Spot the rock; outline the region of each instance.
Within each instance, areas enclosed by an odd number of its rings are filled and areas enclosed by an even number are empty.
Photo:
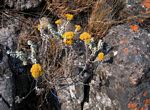
[[[14,23],[15,24],[11,24],[4,28],[1,28],[0,31],[0,44],[2,44],[4,46],[8,47],[10,49],[14,49],[15,47],[13,46],[16,46],[17,36],[18,35],[17,31],[19,30],[17,22],[16,24]]]
[[[10,6],[8,7],[13,8],[17,10],[22,10],[20,11],[24,10],[34,8],[38,6],[39,6],[39,4],[43,1],[41,0],[16,0],[18,1],[14,0],[4,0],[5,5]]]
[[[103,40],[106,43],[113,48],[110,52],[106,54],[104,63],[103,64],[98,66],[96,73],[93,79],[93,84],[91,81],[90,97],[88,105],[85,110],[104,110],[102,109],[111,110],[128,110],[128,104],[129,102],[133,102],[137,103],[139,108],[143,106],[144,104],[144,100],[150,96],[148,95],[146,97],[141,96],[144,91],[148,91],[148,94],[150,93],[149,90],[149,81],[150,69],[149,71],[150,63],[150,38],[147,31],[140,29],[139,31],[141,32],[133,32],[129,27],[129,25],[125,24],[123,25],[119,25],[111,28],[109,32]],[[107,62],[111,58],[113,53],[117,56],[113,56],[113,62]]]
[[[14,95],[12,91],[13,89],[14,84],[13,86],[12,72],[10,70],[8,63],[8,58],[6,54],[6,52],[5,54],[3,50],[3,53],[0,54],[3,54],[2,61],[1,59],[0,66],[0,91],[1,89],[0,94],[0,109],[3,110],[8,110],[12,109],[13,103],[13,95]]]
[[[0,109],[3,110],[9,110],[13,108],[13,94],[14,96],[13,92],[14,86],[13,80],[12,73],[9,66],[8,61],[8,57],[6,53],[6,48],[8,47],[10,49],[14,49],[16,44],[17,43],[13,43],[17,41],[17,33],[18,29],[17,26],[17,22],[16,25],[14,21],[14,24],[10,24],[5,27],[0,29],[0,58],[1,56],[0,61],[0,91],[1,89],[0,94]]]
[[[58,99],[60,100],[61,106],[61,110],[81,110],[81,101],[82,103],[84,93],[83,92],[83,86],[82,82],[80,85],[79,81],[79,77],[77,75],[71,78],[67,78],[67,79],[62,81],[61,84],[66,84],[63,86],[57,86],[57,91]],[[76,72],[80,71],[77,68],[72,71],[75,71],[74,75],[78,73]],[[75,79],[77,80],[74,80]]]

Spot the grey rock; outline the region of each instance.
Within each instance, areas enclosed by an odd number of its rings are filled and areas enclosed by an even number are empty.
[[[123,25],[119,25],[111,28],[109,32],[103,40],[110,46],[114,48],[107,54],[106,53],[105,60],[109,59],[111,55],[113,52],[117,52],[117,56],[113,56],[113,62],[111,63],[108,62],[98,66],[96,73],[91,83],[90,98],[85,110],[128,110],[128,103],[131,102],[137,103],[139,106],[139,108],[143,106],[144,105],[142,93],[145,91],[149,91],[149,79],[150,69],[149,71],[150,63],[150,38],[147,31],[140,29],[139,32],[133,32],[129,27],[129,25],[125,24]],[[149,98],[149,96],[147,96],[143,98]]]
[[[4,3],[10,7],[11,8],[13,8],[17,10],[22,10],[34,8],[38,6],[39,6],[39,4],[43,1],[41,0],[4,0]]]
[[[0,110],[8,110],[12,109],[13,105],[13,91],[12,93],[13,88],[14,84],[13,86],[12,72],[10,70],[8,63],[8,58],[6,54],[5,54],[3,50],[3,57],[1,62],[0,63]]]
[[[17,22],[16,24],[14,23],[15,24],[11,24],[4,28],[1,28],[0,31],[0,44],[3,44],[1,45],[6,46],[10,48],[11,49],[13,49],[17,42],[16,43],[17,39],[17,34],[18,36],[17,31],[19,30]]]

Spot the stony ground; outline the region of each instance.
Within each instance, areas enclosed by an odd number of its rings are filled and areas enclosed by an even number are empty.
[[[147,110],[150,104],[150,67],[150,30],[148,27],[149,23],[149,19],[145,20],[143,24],[139,24],[140,26],[138,32],[134,32],[130,27],[130,23],[119,24],[110,28],[107,34],[103,39],[105,44],[103,50],[105,54],[105,58],[103,63],[97,63],[96,65],[90,64],[87,66],[91,66],[92,70],[90,72],[94,74],[90,79],[90,81],[86,81],[87,85],[79,84],[68,86],[61,90],[57,91],[57,96],[50,92],[49,98],[41,104],[41,98],[45,95],[37,96],[34,91],[24,100],[19,103],[16,96],[23,97],[35,86],[35,82],[28,73],[30,66],[25,67],[20,65],[20,61],[15,60],[6,54],[6,51],[10,49],[15,50],[17,46],[18,38],[19,34],[26,28],[25,24],[20,23],[20,16],[10,19],[9,10],[13,9],[17,11],[29,11],[33,9],[34,11],[43,4],[43,0],[7,0],[3,0],[7,8],[1,10],[7,14],[8,19],[3,24],[0,29],[0,110],[38,110],[37,106],[44,106],[40,109],[46,110],[50,109],[54,109],[59,110],[61,105],[61,110],[125,110],[129,110],[129,104],[137,105],[136,109],[135,108],[132,110]],[[138,5],[135,1],[134,3],[129,0],[129,4],[131,9],[131,13],[138,14],[140,8],[134,8]],[[22,16],[24,21],[27,19],[35,20],[38,18],[28,15]],[[80,70],[74,67],[74,71],[78,73]],[[70,82],[73,80],[69,77],[66,81]],[[82,63],[82,59],[76,60]],[[76,80],[81,80],[78,76]],[[133,21],[133,25],[137,22]],[[93,72],[93,70],[97,65],[97,67]],[[85,72],[85,76],[89,74]],[[145,107],[144,109],[141,107]]]

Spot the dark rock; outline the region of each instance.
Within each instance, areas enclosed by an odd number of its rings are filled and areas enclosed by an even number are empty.
[[[6,54],[4,52],[3,54],[2,61],[0,63],[0,110],[9,110],[13,108],[13,97],[14,95],[12,91],[13,91],[14,84],[13,86],[12,72],[10,70],[8,63],[8,58]]]
[[[96,75],[95,76],[91,82],[91,87],[89,103],[84,107],[91,110],[98,110],[99,108],[103,109],[108,107],[112,110],[128,110],[128,103],[133,101],[139,105],[139,107],[143,106],[144,102],[140,100],[144,97],[140,94],[145,91],[149,91],[149,83],[148,85],[150,70],[149,72],[150,62],[150,39],[149,34],[147,31],[140,29],[139,32],[133,32],[129,27],[129,25],[125,24],[123,25],[119,25],[111,28],[108,34],[104,39],[104,43],[105,42],[113,48],[107,55],[106,53],[105,59],[109,58],[107,57],[112,57],[111,53],[116,53],[116,54],[113,58],[113,62],[109,63],[110,62],[106,62],[101,65],[99,65],[96,71]],[[149,96],[145,97],[149,99]],[[146,74],[149,75],[145,77]],[[107,84],[108,80],[110,82]],[[98,85],[101,84],[101,87]]]

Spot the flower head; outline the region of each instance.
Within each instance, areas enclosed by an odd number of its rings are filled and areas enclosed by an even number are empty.
[[[36,79],[42,75],[42,68],[40,64],[33,64],[30,71],[32,76],[34,76],[32,77]]]
[[[71,14],[65,14],[66,19],[69,21],[71,21],[72,20],[74,16]]]
[[[83,32],[80,36],[79,38],[87,44],[90,43],[91,39],[91,35],[87,32]]]
[[[102,52],[101,51],[98,55],[98,60],[101,61],[104,59],[104,53]]]
[[[76,31],[80,31],[81,30],[81,26],[79,25],[75,25],[75,29]]]
[[[65,39],[63,40],[64,44],[68,45],[72,45],[73,44],[73,40],[71,39]]]
[[[75,35],[74,32],[70,31],[71,32],[65,32],[62,36],[62,38],[71,39],[73,39],[74,35]]]
[[[55,21],[55,24],[59,25],[62,24],[62,20],[60,19],[59,19]]]

